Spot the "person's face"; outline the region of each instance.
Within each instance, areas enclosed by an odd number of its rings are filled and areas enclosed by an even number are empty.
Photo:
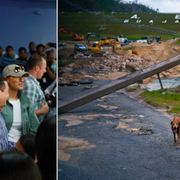
[[[7,78],[7,82],[9,86],[10,89],[16,91],[22,90],[23,89],[23,85],[24,79],[21,75],[21,77],[13,77],[11,76]]]
[[[13,53],[13,49],[12,48],[8,48],[6,52],[8,57],[11,57]]]
[[[39,53],[43,52],[44,49],[41,45],[39,48],[38,46],[37,52]]]
[[[4,91],[1,91],[0,89],[0,108],[4,107],[5,105],[6,107],[6,103],[9,96],[9,90],[8,83],[5,81],[4,80],[5,87]]]
[[[3,49],[0,48],[0,58],[3,54]]]
[[[56,58],[55,57],[54,53],[50,53],[50,57],[49,55],[50,61],[52,61]]]
[[[31,42],[29,47],[30,51],[34,51],[35,47],[35,43],[33,42]]]
[[[37,79],[41,79],[43,75],[46,71],[46,65],[47,67],[46,62],[46,61],[43,57],[42,59],[42,65],[39,67],[38,65],[37,78]]]
[[[22,51],[19,51],[19,56],[21,60],[25,60],[27,56],[25,51],[24,50],[20,50]]]

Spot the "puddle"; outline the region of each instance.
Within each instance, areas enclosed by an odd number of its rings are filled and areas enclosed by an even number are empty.
[[[164,89],[173,88],[178,87],[180,84],[180,78],[177,78],[173,79],[161,79],[162,85]],[[147,84],[147,89],[148,91],[159,90],[161,89],[160,83],[158,79],[154,79],[154,83],[151,83]]]

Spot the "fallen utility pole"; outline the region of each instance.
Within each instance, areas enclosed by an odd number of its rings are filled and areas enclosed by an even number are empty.
[[[180,55],[174,57],[161,62],[148,67],[134,72],[132,73],[117,79],[107,84],[103,85],[98,88],[77,94],[76,95],[75,97],[69,97],[67,100],[59,102],[58,109],[58,114],[61,114],[78,107],[94,100],[101,97],[111,93],[120,89],[126,87],[131,84],[135,83],[139,81],[152,76],[166,70],[171,68],[180,64]]]

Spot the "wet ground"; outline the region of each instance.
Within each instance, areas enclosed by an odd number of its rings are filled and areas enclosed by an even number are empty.
[[[147,180],[158,179],[163,180],[180,179],[179,168],[180,170],[180,150],[177,150],[175,146],[173,146],[173,137],[170,126],[171,119],[155,109],[147,105],[129,97],[120,90],[105,96],[72,110],[59,116],[58,124],[59,142],[58,151],[59,155],[58,166],[58,170],[59,180],[84,180],[88,179],[95,180],[115,180],[124,179],[122,180],[141,179]],[[80,85],[82,86],[66,87],[59,87],[59,101],[65,100],[68,97],[73,95],[76,96],[81,92],[87,90],[86,85]],[[102,84],[110,82],[105,80],[94,81],[91,87],[96,87]]]
[[[180,84],[180,78],[173,78],[169,79],[161,79],[162,85],[164,89],[174,88],[179,86]],[[154,79],[154,82],[152,83],[147,84],[147,90],[150,91],[157,90],[161,89],[160,83],[158,79]]]

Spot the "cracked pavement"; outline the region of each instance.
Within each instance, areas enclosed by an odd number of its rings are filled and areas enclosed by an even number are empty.
[[[58,162],[58,180],[133,180],[153,180],[173,180],[180,179],[180,172],[179,174],[180,164],[179,160],[180,152],[173,144],[173,135],[170,126],[172,119],[167,117],[162,113],[153,108],[135,100],[120,91],[115,92],[86,104],[61,115],[58,118],[58,137],[59,135],[58,150],[59,157]],[[74,95],[86,90],[86,85],[80,85],[82,86],[66,87],[59,87],[59,102],[69,96]],[[111,81],[102,80],[100,81],[94,81],[92,85],[100,85]]]

